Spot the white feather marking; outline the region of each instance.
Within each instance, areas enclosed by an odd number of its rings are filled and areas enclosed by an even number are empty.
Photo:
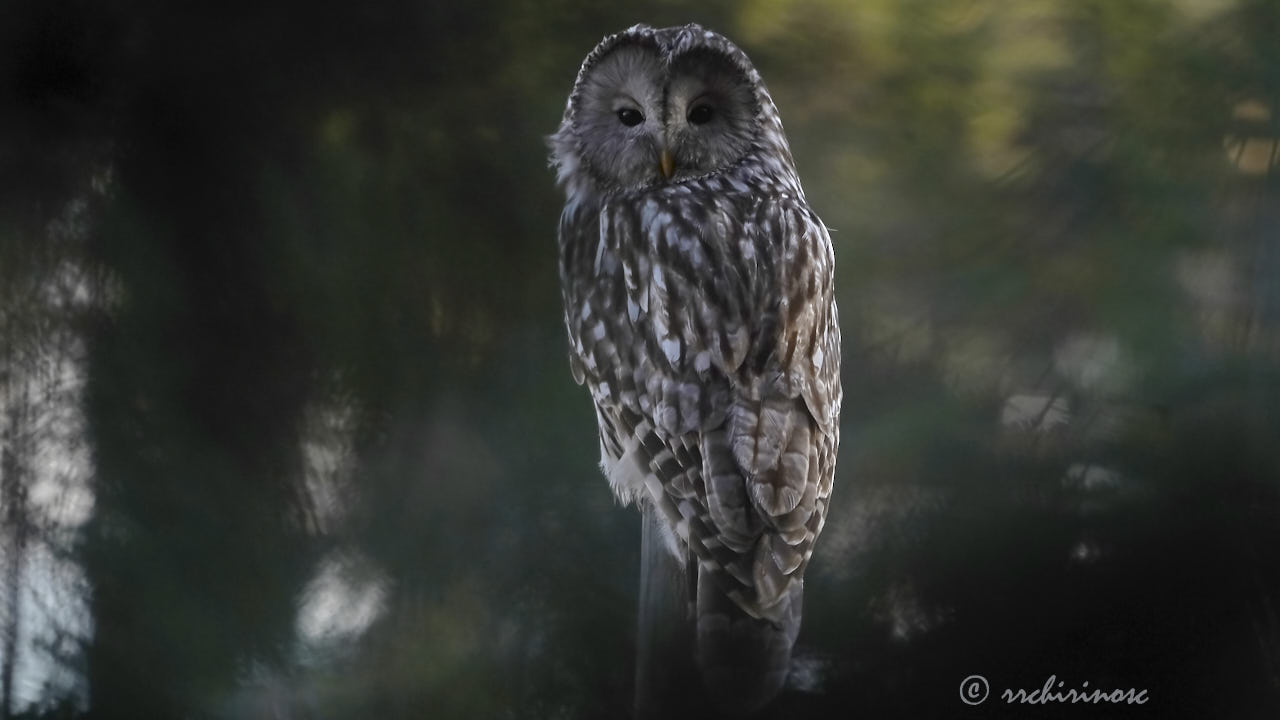
[[[653,282],[655,287],[665,292],[667,289],[665,278],[661,265],[654,264],[653,269]]]
[[[664,308],[654,308],[657,310],[654,314],[652,319],[654,336],[660,340],[660,341],[670,336],[670,329],[667,324],[666,319],[666,313],[662,311]]]
[[[645,202],[641,210],[641,215],[640,219],[642,227],[647,227],[653,224],[658,211],[656,202],[651,199]]]
[[[601,213],[599,224],[599,236],[597,242],[597,251],[594,263],[594,273],[599,276],[601,269],[602,261],[606,245],[606,238],[609,232],[607,213]]]
[[[621,458],[606,469],[609,484],[615,495],[625,505],[639,499],[645,491],[646,477],[651,474],[645,469],[640,467],[638,457],[639,453],[635,441],[627,443],[627,449]]]
[[[665,356],[673,367],[677,366],[680,356],[680,351],[681,347],[679,339],[674,337],[669,337],[660,341],[661,347]]]
[[[662,532],[664,542],[669,552],[677,560],[679,567],[685,567],[686,553],[682,546],[682,540],[677,536],[678,528],[672,526],[669,515],[666,522],[660,522],[659,526]],[[686,528],[683,542],[687,542],[687,526]]]
[[[687,519],[684,519],[675,525],[675,530],[677,534],[685,543],[689,543],[689,526]]]
[[[705,374],[709,370],[711,362],[710,351],[703,350],[696,354],[694,360],[694,369],[700,374]]]

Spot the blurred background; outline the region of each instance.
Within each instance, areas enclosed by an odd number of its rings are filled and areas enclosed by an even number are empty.
[[[0,5],[0,696],[2,718],[621,718],[631,708],[640,516],[615,504],[599,471],[594,413],[568,372],[555,261],[559,204],[543,138],[556,127],[580,61],[601,37],[641,20],[657,26],[697,21],[728,34],[752,56],[778,102],[811,204],[834,230],[844,345],[843,439],[830,518],[810,568],[796,674],[767,717],[1277,717],[1280,696],[1280,4],[1269,0],[1147,0],[634,2],[611,8],[584,1],[301,3],[9,0]],[[1147,706],[1010,708],[995,697],[1005,688],[1039,689],[1052,674],[1071,687],[1148,689]],[[960,702],[960,680],[986,675],[994,696],[979,708]]]

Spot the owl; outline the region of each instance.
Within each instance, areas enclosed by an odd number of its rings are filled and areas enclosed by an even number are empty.
[[[833,294],[834,257],[828,231],[806,201],[775,105],[749,58],[725,37],[696,25],[659,29],[640,24],[606,38],[584,59],[558,130],[549,139],[552,166],[566,198],[558,230],[559,264],[572,377],[590,391],[598,423],[602,470],[622,503],[635,502],[655,519],[659,541],[686,573],[696,666],[708,695],[724,708],[747,712],[768,702],[784,684],[800,622],[805,569],[824,524],[833,484],[841,403],[839,326]]]

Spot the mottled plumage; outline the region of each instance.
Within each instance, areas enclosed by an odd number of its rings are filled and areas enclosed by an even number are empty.
[[[674,557],[697,559],[697,656],[709,686],[747,684],[757,693],[737,704],[749,708],[769,699],[785,679],[790,651],[799,627],[804,570],[826,517],[839,438],[840,336],[832,286],[834,260],[828,231],[806,203],[776,108],[746,54],[718,34],[690,25],[660,30],[639,25],[607,38],[584,60],[559,129],[551,138],[552,160],[567,197],[559,228],[560,268],[573,378],[591,391],[599,424],[602,467],[619,499],[656,507]],[[729,677],[745,666],[757,669],[760,679]]]

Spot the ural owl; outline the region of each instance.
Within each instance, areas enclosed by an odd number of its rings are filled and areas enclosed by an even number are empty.
[[[602,468],[619,500],[638,503],[659,529],[656,534],[688,575],[687,597],[697,624],[694,654],[704,683],[719,706],[747,712],[772,699],[785,681],[801,615],[803,575],[827,513],[839,437],[840,336],[833,294],[833,252],[827,229],[807,204],[775,105],[748,57],[725,37],[695,25],[661,29],[638,25],[604,39],[582,63],[558,131],[549,138],[553,164],[567,199],[559,226],[559,263],[573,378],[590,390],[598,420]]]

